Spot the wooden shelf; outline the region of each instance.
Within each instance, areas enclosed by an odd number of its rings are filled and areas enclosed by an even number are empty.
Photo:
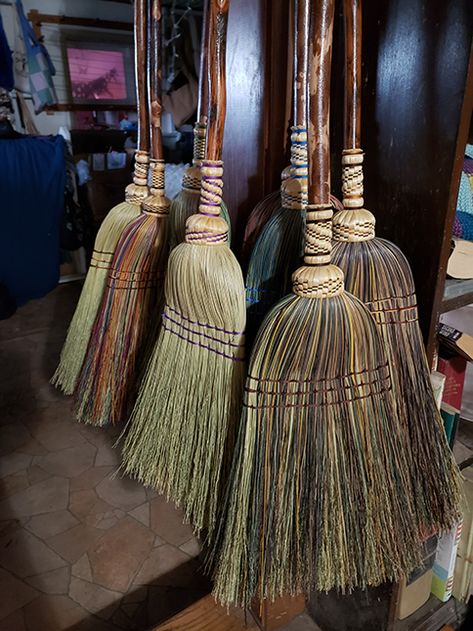
[[[445,283],[445,288],[440,311],[443,313],[451,311],[473,303],[473,279],[461,280],[447,279]]]

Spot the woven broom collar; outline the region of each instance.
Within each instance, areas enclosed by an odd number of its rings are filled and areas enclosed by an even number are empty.
[[[196,122],[194,128],[193,160],[193,165],[200,166],[205,157],[206,141],[206,125],[202,123]]]
[[[362,208],[364,203],[363,194],[363,165],[364,155],[361,149],[343,150],[342,161],[342,184],[343,204],[346,209],[351,209]]]
[[[199,208],[199,214],[190,216],[186,223],[186,242],[203,245],[220,245],[227,242],[228,238],[228,226],[224,219],[220,216],[220,207],[222,199],[223,179],[223,161],[208,161],[204,160],[201,169],[201,194]]]
[[[135,155],[135,164],[133,182],[126,187],[125,192],[125,200],[130,203],[140,205],[144,199],[148,196],[147,180],[148,176],[149,155],[147,152],[137,151]]]
[[[201,174],[199,166],[191,166],[186,169],[183,176],[182,183],[183,190],[185,190],[188,192],[199,194],[201,186]]]
[[[159,160],[151,159],[150,165],[151,181],[150,195],[145,198],[142,203],[142,211],[149,214],[166,215],[169,213],[170,202],[166,197],[164,191],[165,180],[164,175],[165,165],[164,160]]]
[[[299,198],[291,203],[287,206],[283,203],[284,207],[293,208],[299,210],[303,210],[307,203],[308,162],[307,143],[307,131],[305,127],[301,126],[293,126],[291,136],[291,177],[300,182],[299,187]]]
[[[371,212],[363,208],[363,171],[362,167],[363,159],[363,153],[361,149],[343,150],[342,163],[342,186],[344,210],[337,212],[333,220],[333,236],[336,241],[359,242],[370,240],[375,237],[375,219]]]
[[[201,195],[199,207],[199,212],[205,215],[220,216],[220,206],[222,199],[223,182],[222,178],[223,174],[223,161],[209,161],[203,160],[201,168]]]
[[[307,181],[302,179],[295,179],[291,177],[281,182],[281,199],[282,207],[297,210],[302,210],[305,208],[304,201],[307,202]]]
[[[294,294],[308,298],[322,298],[334,296],[344,292],[344,276],[341,269],[330,264],[332,245],[332,221],[333,211],[330,204],[306,205],[306,222],[304,266],[296,270],[292,277]]]

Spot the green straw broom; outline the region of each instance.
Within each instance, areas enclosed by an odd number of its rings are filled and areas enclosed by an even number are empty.
[[[198,104],[197,111],[197,119],[194,128],[193,162],[185,171],[182,182],[182,189],[172,201],[170,211],[169,224],[170,238],[169,236],[171,250],[185,239],[186,222],[188,218],[198,212],[201,186],[201,174],[200,169],[202,161],[205,157],[208,101],[208,33],[209,29],[208,14],[208,0],[204,0],[204,8],[200,63]],[[229,243],[231,235],[231,222],[226,204],[221,200],[221,214],[227,223],[229,232]]]
[[[372,214],[363,208],[363,153],[360,148],[361,58],[361,0],[344,0],[346,53],[345,74],[346,87],[345,114],[345,149],[343,153],[343,201],[345,209],[335,215],[333,261],[344,271],[347,289],[366,304],[375,320],[387,350],[395,402],[405,438],[414,493],[415,507],[425,532],[451,528],[458,518],[459,512],[460,482],[459,473],[448,445],[431,386],[430,375],[419,325],[414,282],[408,262],[397,246],[375,236],[375,220]]]
[[[52,384],[60,388],[67,396],[74,392],[87,349],[93,326],[106,285],[109,270],[117,244],[125,227],[139,215],[141,202],[148,194],[147,184],[149,157],[149,132],[147,108],[139,105],[146,102],[145,47],[147,25],[143,10],[145,0],[135,0],[135,70],[137,85],[137,102],[139,122],[139,131],[138,150],[135,157],[135,169],[133,183],[126,188],[125,201],[112,208],[101,225],[97,235],[89,269],[84,284],[61,354],[59,364],[51,380]]]
[[[168,255],[168,237],[167,226],[169,203],[164,193],[164,166],[161,131],[161,0],[149,0],[151,11],[151,38],[149,66],[150,84],[150,109],[152,148],[151,171],[152,180],[150,194],[142,203],[142,213],[125,229],[117,246],[107,281],[107,288],[95,321],[90,341],[75,392],[77,419],[82,422],[100,426],[121,421],[127,416],[128,406],[133,401],[142,355],[147,338],[157,335],[158,314],[162,307],[164,278]]]
[[[419,562],[418,529],[404,449],[390,389],[390,377],[383,343],[370,313],[363,303],[344,290],[342,270],[330,264],[332,210],[329,193],[329,96],[334,0],[312,0],[309,108],[309,184],[304,265],[293,275],[293,293],[279,302],[266,317],[253,348],[245,390],[244,405],[229,486],[213,551],[215,596],[222,604],[248,606],[253,598],[272,599],[280,595],[333,589],[348,590],[402,578]]]
[[[188,519],[198,531],[204,528],[213,529],[228,471],[233,447],[236,424],[240,416],[245,369],[244,361],[245,293],[241,269],[227,242],[227,223],[219,216],[222,185],[223,164],[220,160],[225,116],[225,44],[229,0],[210,0],[209,50],[212,56],[210,67],[210,97],[207,158],[202,165],[202,188],[199,214],[189,217],[186,227],[186,241],[175,248],[170,256],[165,288],[165,303],[162,328],[140,389],[137,401],[127,428],[123,451],[123,471],[163,493],[183,508]]]

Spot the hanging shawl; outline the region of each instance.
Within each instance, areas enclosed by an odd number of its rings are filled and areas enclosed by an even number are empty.
[[[55,68],[45,47],[37,38],[31,25],[25,15],[21,0],[16,0],[16,7],[20,26],[24,42],[28,68],[30,92],[33,100],[34,110],[36,114],[42,112],[46,107],[57,103],[58,101],[52,77],[56,74]]]
[[[0,188],[2,201],[0,205],[0,281],[20,305],[30,299],[42,297],[56,286],[59,278],[59,233],[64,204],[65,171],[64,156],[64,141],[62,137],[25,137],[16,139],[0,139]]]

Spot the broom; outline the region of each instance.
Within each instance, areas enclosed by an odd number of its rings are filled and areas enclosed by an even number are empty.
[[[307,53],[307,35],[309,0],[295,0],[294,38],[295,44],[294,73],[294,123],[291,136],[291,176],[282,180],[280,198],[282,205],[275,210],[258,237],[249,262],[246,280],[246,294],[248,313],[248,334],[252,335],[258,330],[263,318],[271,307],[290,290],[291,275],[300,264],[304,247],[304,210],[307,200],[307,138],[306,123]]]
[[[170,256],[165,288],[165,303],[162,328],[140,389],[137,401],[127,428],[123,451],[123,471],[147,485],[153,487],[184,508],[186,516],[199,532],[203,527],[212,530],[228,471],[234,441],[235,427],[240,415],[245,369],[244,361],[245,293],[241,269],[227,242],[227,225],[219,215],[222,184],[223,164],[220,160],[225,116],[225,44],[229,0],[210,0],[209,49],[211,53],[209,122],[207,144],[207,158],[202,165],[202,188],[199,214],[189,218],[186,227],[186,241],[175,248]]]
[[[106,288],[94,325],[86,355],[75,392],[77,417],[79,421],[100,426],[109,423],[117,423],[125,417],[128,403],[133,399],[135,383],[140,363],[140,356],[147,336],[155,337],[158,320],[157,313],[162,306],[164,278],[168,255],[167,223],[169,203],[164,193],[164,164],[161,137],[161,41],[160,36],[161,0],[150,0],[151,11],[150,82],[150,110],[152,145],[151,173],[152,179],[150,194],[142,203],[142,212],[124,231],[118,245],[111,265]]]
[[[187,219],[192,215],[198,212],[201,186],[201,176],[200,167],[205,156],[208,100],[208,36],[209,32],[208,15],[208,0],[204,0],[204,8],[202,32],[197,115],[197,120],[194,127],[194,134],[193,157],[192,165],[187,168],[183,176],[182,189],[172,201],[170,210],[169,225],[169,238],[171,250],[185,239],[185,228]],[[221,200],[221,214],[228,226],[229,242],[231,234],[231,222],[226,204]]]
[[[145,48],[147,24],[143,9],[146,0],[135,0],[135,70],[137,85],[137,104],[139,124],[138,150],[135,157],[135,167],[133,183],[127,186],[125,193],[125,201],[110,210],[98,231],[90,264],[78,304],[68,330],[67,336],[61,354],[59,364],[51,380],[52,384],[58,387],[66,394],[73,393],[83,363],[95,318],[104,292],[111,263],[118,241],[125,227],[139,215],[141,202],[148,194],[147,184],[149,156],[148,152],[149,140],[148,117],[146,107],[141,107],[140,103],[146,103]]]
[[[293,274],[293,293],[279,302],[266,317],[253,348],[245,390],[244,405],[233,465],[221,522],[213,546],[214,594],[222,604],[248,606],[253,597],[274,599],[278,595],[333,589],[349,590],[401,578],[419,562],[418,531],[404,449],[390,391],[390,378],[384,347],[372,317],[361,301],[344,291],[342,270],[330,264],[332,211],[329,194],[329,93],[334,0],[312,0],[309,112],[309,193],[306,220],[305,264]]]
[[[451,528],[458,518],[460,486],[458,470],[450,451],[431,387],[430,376],[418,320],[414,281],[408,262],[398,247],[387,241],[375,237],[375,220],[372,214],[363,208],[363,153],[360,148],[361,54],[361,0],[344,0],[346,53],[345,72],[346,89],[345,110],[345,149],[343,153],[343,202],[345,209],[335,215],[333,261],[344,271],[347,289],[366,304],[375,320],[386,347],[392,376],[393,393],[406,444],[414,492],[415,508],[426,531]]]

